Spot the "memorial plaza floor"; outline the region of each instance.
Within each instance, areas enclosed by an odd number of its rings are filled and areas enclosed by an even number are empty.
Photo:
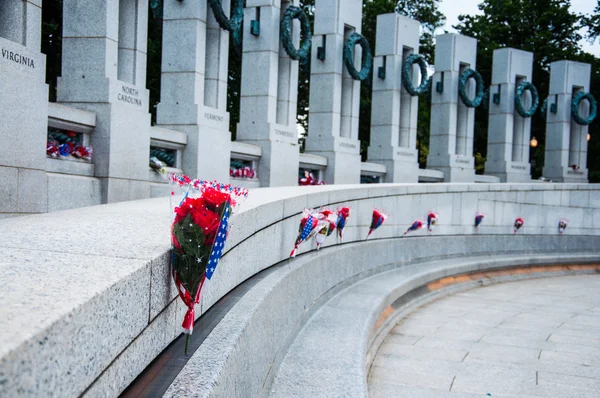
[[[380,347],[369,374],[369,393],[371,397],[455,397],[600,397],[600,274],[546,278],[506,283],[478,288],[443,298],[420,308],[397,324]]]

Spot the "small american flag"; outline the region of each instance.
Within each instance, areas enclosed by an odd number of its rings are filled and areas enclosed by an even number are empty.
[[[314,228],[316,223],[315,224],[316,219],[311,215],[309,215],[301,234],[301,239],[303,240],[307,239],[310,234]]]
[[[229,202],[227,202],[222,221],[221,221],[213,247],[207,266],[206,273],[206,278],[210,280],[217,266],[222,254],[227,237],[228,227],[228,222],[231,211],[231,207]]]

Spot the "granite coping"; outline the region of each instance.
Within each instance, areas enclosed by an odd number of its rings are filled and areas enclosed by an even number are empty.
[[[153,323],[163,321],[176,295],[168,276],[166,254],[169,249],[169,197],[90,207],[0,220],[0,280],[0,379],[14,373],[25,375],[24,368],[33,375],[31,379],[23,378],[18,383],[35,389],[22,395],[37,396],[53,388],[54,384],[71,388],[68,392],[76,396],[91,384],[103,378],[107,367],[122,366],[117,358],[139,345],[128,344],[143,336],[160,352],[176,335],[176,321],[166,334]],[[594,185],[588,195],[575,195],[582,187],[570,184],[567,190],[556,184],[541,184],[549,190],[541,192],[549,204],[534,206],[526,203],[528,192],[496,191],[496,186],[482,184],[484,191],[470,192],[468,184],[377,184],[372,186],[342,185],[254,189],[232,219],[232,231],[215,281],[207,291],[197,312],[198,317],[242,282],[263,270],[286,261],[297,232],[299,216],[304,207],[351,205],[353,211],[342,242],[330,238],[323,247],[332,247],[348,256],[355,252],[352,245],[363,240],[369,225],[373,207],[380,207],[390,211],[390,219],[376,232],[375,239],[399,237],[413,219],[434,208],[443,213],[435,235],[456,236],[461,242],[475,234],[471,212],[460,208],[482,205],[489,210],[485,234],[497,234],[499,242],[509,239],[518,251],[532,245],[533,233],[539,236],[556,234],[555,218],[564,212],[571,222],[565,235],[600,236],[600,210],[593,191],[600,190],[600,186]],[[64,348],[65,340],[74,345],[81,337],[93,342],[87,348],[96,358],[85,367],[84,376],[31,359],[45,352],[53,352],[54,358],[85,360],[88,351],[72,352]],[[120,328],[94,322],[91,328],[87,311],[110,308],[115,319],[128,320]],[[523,231],[527,239],[507,237],[516,211],[527,211],[531,216]],[[129,295],[134,286],[139,297],[135,307],[111,305]],[[312,244],[304,244],[299,252],[317,256]],[[131,371],[132,378],[121,382],[110,391],[121,391],[136,374]],[[416,236],[434,240],[443,238],[420,231]],[[141,372],[151,358],[135,362],[135,367]],[[405,254],[394,250],[395,259],[386,257],[389,261],[406,259]],[[451,245],[441,244],[432,251],[441,254]],[[557,246],[568,250],[569,239],[562,239]],[[57,332],[66,330],[77,332],[61,337]],[[481,239],[483,247],[491,247],[490,239]],[[34,383],[30,380],[48,378],[48,383]],[[427,249],[411,238],[415,248]],[[6,386],[0,381],[0,396]],[[46,338],[52,338],[52,344],[44,343]],[[164,333],[156,340],[154,333]]]

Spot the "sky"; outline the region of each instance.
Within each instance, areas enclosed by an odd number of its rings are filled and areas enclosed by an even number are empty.
[[[446,16],[446,24],[438,33],[443,33],[444,29],[450,32],[457,32],[451,27],[458,24],[458,15],[463,14],[468,14],[472,15],[481,13],[477,6],[482,0],[442,0],[439,7],[440,11]],[[575,13],[591,13],[594,9],[597,3],[596,0],[571,0],[571,11]],[[600,58],[600,44],[597,39],[594,44],[591,44],[585,40],[582,40],[581,43],[583,50],[591,53]]]

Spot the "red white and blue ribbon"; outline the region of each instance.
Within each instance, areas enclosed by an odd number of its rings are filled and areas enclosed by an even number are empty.
[[[337,217],[330,209],[326,209],[319,212],[322,217],[317,227],[317,231],[315,235],[315,242],[318,251],[325,241],[325,239],[331,235],[335,231],[336,227]]]

